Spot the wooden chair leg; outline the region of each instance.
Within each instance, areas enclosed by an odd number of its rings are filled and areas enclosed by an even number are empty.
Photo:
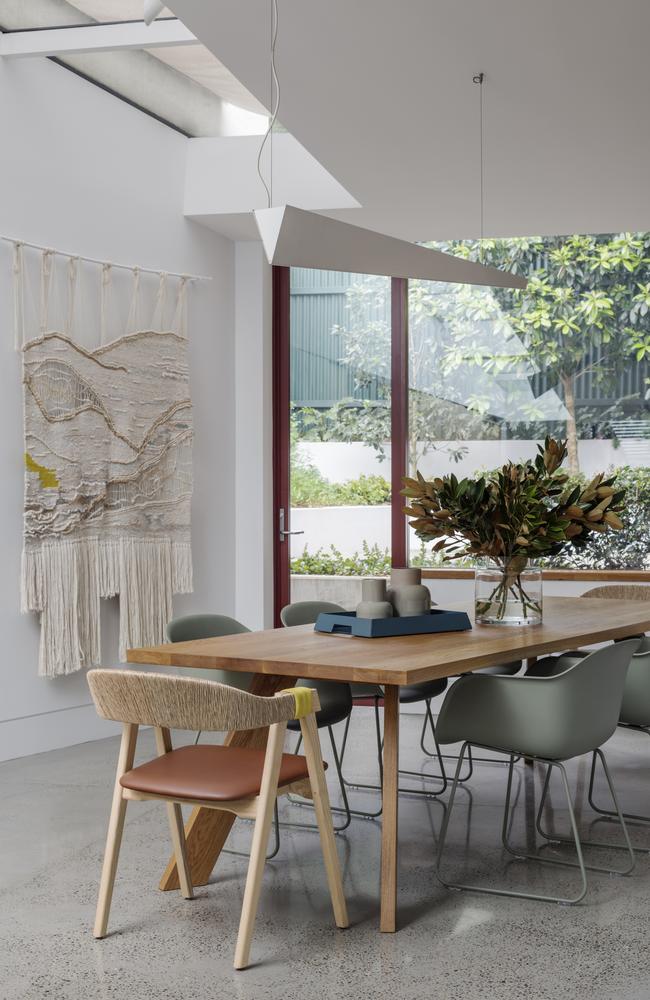
[[[194,895],[190,869],[188,862],[183,818],[180,804],[168,802],[166,806],[174,855],[178,872],[181,892],[185,899],[193,899]],[[156,728],[155,733],[156,745],[159,757],[173,750],[169,729]]]
[[[277,794],[277,788],[286,731],[286,722],[272,725],[269,729],[269,733],[260,792],[257,804],[257,812],[235,954],[234,969],[243,969],[248,965],[252,937],[259,900],[267,847]]]
[[[123,790],[119,779],[124,773],[132,768],[139,726],[131,724],[124,724],[120,748],[102,872],[94,928],[94,938],[103,938],[106,934],[123,830],[127,805],[127,800],[123,798]]]
[[[311,713],[300,720],[314,805],[320,836],[323,855],[336,925],[340,928],[347,928],[349,923],[335,839],[327,785],[325,775],[315,715]]]

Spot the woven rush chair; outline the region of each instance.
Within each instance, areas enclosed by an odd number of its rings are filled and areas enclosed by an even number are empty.
[[[650,637],[643,636],[637,651],[633,655],[627,672],[618,726],[650,736]],[[583,598],[617,599],[650,601],[650,587],[641,585],[608,585],[592,588],[583,594]],[[531,676],[551,676],[562,672],[588,655],[588,650],[575,650],[559,656],[546,657],[538,661],[528,672]],[[598,758],[594,753],[591,767],[588,797],[590,806],[603,817],[617,819],[616,812],[595,803],[594,788]],[[635,823],[650,824],[650,815],[633,813],[623,811],[624,818]],[[636,851],[647,852],[645,848],[635,847]]]
[[[313,796],[336,926],[346,928],[348,921],[315,716],[319,706],[317,694],[312,689],[296,688],[265,698],[210,681],[131,671],[98,669],[88,672],[88,683],[99,716],[123,723],[123,728],[94,929],[96,939],[106,936],[121,839],[128,801],[160,800],[166,803],[172,843],[183,897],[193,898],[192,878],[187,858],[181,804],[187,804],[231,812],[238,816],[256,819],[233,967],[240,969],[247,967],[264,868],[266,849],[277,796],[293,791]],[[269,726],[266,751],[232,746],[195,745],[172,749],[170,729],[224,731],[256,729]],[[154,726],[158,757],[141,765],[133,767],[139,725]],[[288,721],[300,718],[306,757],[282,753]]]
[[[632,655],[639,645],[639,639],[631,639],[597,650],[557,675],[544,677],[467,675],[455,683],[447,695],[438,718],[438,739],[441,744],[463,742],[440,837],[437,858],[437,875],[442,884],[450,888],[568,904],[578,903],[587,892],[587,869],[621,875],[629,874],[634,867],[635,857],[602,748],[615,730],[620,710],[626,674]],[[469,744],[510,755],[510,762],[502,827],[502,846],[516,858],[579,868],[582,886],[574,897],[560,897],[449,881],[441,875],[441,868],[447,833],[465,753]],[[630,861],[623,870],[585,864],[582,848],[587,846],[611,849],[611,844],[582,841],[579,834],[565,764],[567,760],[589,753],[597,753],[603,768]],[[536,819],[536,831],[548,842],[575,844],[578,861],[558,860],[513,848],[508,839],[514,758],[516,753],[546,765],[546,775]],[[553,768],[560,772],[567,805],[572,837],[546,832],[542,826],[542,816]]]

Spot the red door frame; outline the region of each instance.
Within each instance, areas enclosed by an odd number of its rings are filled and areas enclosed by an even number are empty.
[[[280,627],[280,610],[290,602],[290,565],[288,536],[280,536],[280,523],[281,509],[285,512],[284,528],[290,531],[290,291],[290,267],[273,266],[272,271],[272,346],[273,410],[273,568],[274,590],[274,627]]]
[[[407,531],[407,520],[402,511],[405,500],[399,494],[403,486],[403,477],[407,475],[408,453],[408,430],[409,422],[408,405],[409,383],[408,338],[408,280],[403,278],[391,278],[391,561],[393,567],[402,568],[408,566]]]
[[[273,488],[274,626],[280,627],[280,610],[291,601],[289,543],[286,536],[280,536],[280,515],[284,511],[284,529],[290,529],[290,268],[274,266],[272,276],[273,305],[272,310],[273,428]],[[391,278],[391,558],[393,567],[408,566],[407,521],[402,511],[403,499],[400,495],[403,476],[407,474],[408,432],[408,279]]]

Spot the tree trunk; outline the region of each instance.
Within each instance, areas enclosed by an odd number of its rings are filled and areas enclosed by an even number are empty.
[[[578,438],[576,422],[574,383],[574,378],[573,374],[561,375],[561,379],[564,395],[564,403],[568,413],[567,422],[567,440],[568,470],[571,475],[577,475],[580,471],[578,451]]]

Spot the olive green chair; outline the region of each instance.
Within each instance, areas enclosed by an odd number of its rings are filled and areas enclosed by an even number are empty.
[[[435,727],[430,707],[431,700],[446,689],[447,680],[443,678],[418,684],[400,687],[400,704],[425,702],[426,710],[421,744],[429,721],[440,768],[440,774],[424,775],[420,772],[401,769],[400,774],[414,777],[420,780],[434,780],[442,786],[432,791],[412,788],[399,788],[402,793],[431,797],[439,795],[446,790],[447,780],[443,761],[436,743]],[[313,685],[318,691],[322,704],[321,685],[326,683],[328,690],[322,693],[328,698],[330,688],[343,687],[351,691],[352,700],[372,700],[374,708],[377,759],[380,778],[380,785],[351,781],[341,774],[342,788],[379,791],[383,781],[382,737],[379,708],[383,695],[383,689],[377,684],[354,683],[350,685],[339,682],[313,682],[301,680],[300,685]],[[287,627],[315,623],[320,613],[335,613],[345,611],[340,605],[323,601],[303,601],[292,603],[281,610],[281,622]],[[348,713],[340,755],[341,765],[347,746],[351,714]],[[382,811],[381,806],[376,812],[350,810],[353,815],[371,819],[379,817]]]
[[[182,616],[172,619],[168,624],[166,630],[167,638],[171,643],[238,634],[247,633],[251,630],[234,618],[224,615],[212,613],[201,613]],[[181,668],[180,672],[183,677],[193,676],[198,679],[209,680],[247,691],[252,681],[252,673],[222,670],[206,670],[198,668]],[[274,815],[274,842],[272,852],[266,856],[268,861],[274,858],[279,851],[280,839],[278,809],[276,800]],[[248,856],[248,853],[229,849],[225,852],[239,856]],[[196,735],[195,745],[199,743],[201,732]]]
[[[441,745],[462,742],[462,747],[440,836],[436,867],[440,883],[451,888],[569,904],[577,903],[584,897],[587,887],[586,869],[623,875],[633,870],[635,858],[602,748],[617,727],[629,662],[639,644],[639,639],[630,639],[598,650],[581,659],[559,674],[539,677],[490,676],[477,674],[461,677],[451,688],[443,704],[437,723],[437,738]],[[574,897],[559,897],[449,881],[441,873],[443,855],[461,768],[468,745],[508,754],[510,758],[502,832],[503,847],[515,857],[580,868],[581,888]],[[581,842],[576,820],[564,761],[587,753],[596,753],[602,764],[630,859],[628,866],[622,870],[585,865],[582,846],[608,847],[612,845]],[[546,764],[547,769],[536,821],[537,832],[547,841],[575,843],[578,862],[559,861],[513,848],[509,843],[510,805],[515,754]],[[542,816],[553,768],[560,772],[568,809],[572,838],[547,833],[542,826]]]
[[[650,637],[642,636],[637,650],[632,656],[626,678],[618,726],[650,735]],[[613,585],[593,588],[581,596],[585,598],[618,599],[650,601],[650,587],[639,585]],[[588,655],[588,651],[576,650],[556,657],[545,657],[530,668],[527,673],[532,676],[550,676],[561,673]],[[616,818],[616,813],[595,803],[594,788],[598,756],[593,754],[588,795],[590,804],[595,811],[606,817]],[[624,812],[625,818],[639,823],[650,824],[650,816],[641,814]]]
[[[247,627],[235,619],[225,615],[209,613],[186,615],[172,619],[167,626],[166,632],[168,641],[174,643],[251,632]],[[220,670],[209,670],[190,668],[182,668],[182,676],[186,677],[193,676],[197,678],[210,680],[243,690],[248,690],[252,680],[252,674],[247,672]]]

